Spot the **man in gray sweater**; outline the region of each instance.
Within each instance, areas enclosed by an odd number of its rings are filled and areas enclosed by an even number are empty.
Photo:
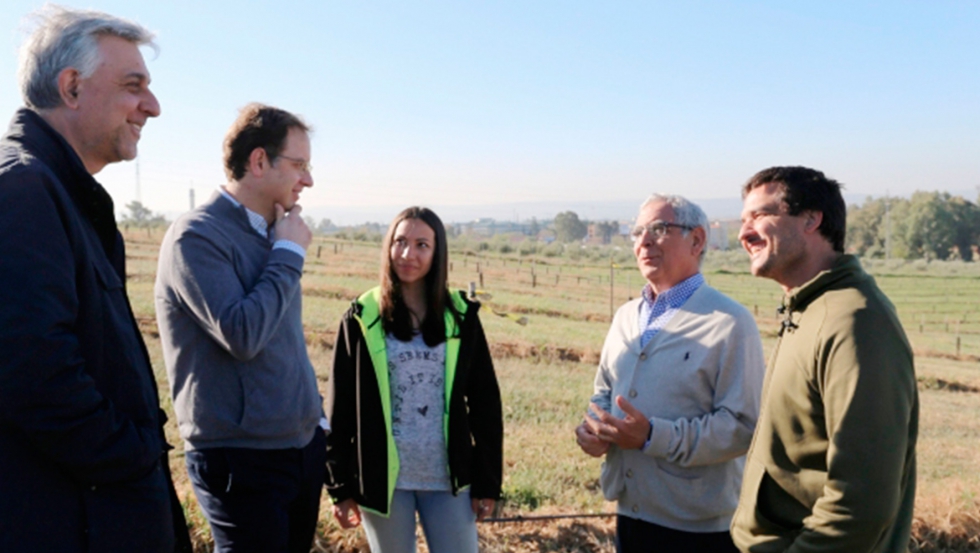
[[[170,228],[161,246],[155,293],[156,311],[167,371],[190,478],[219,552],[309,551],[318,516],[319,501],[325,469],[325,421],[313,369],[307,354],[301,318],[301,279],[305,252],[313,236],[300,216],[299,193],[311,186],[309,129],[298,117],[279,109],[253,103],[243,109],[224,140],[224,164],[229,181],[207,203],[179,218]]]
[[[605,498],[618,502],[617,551],[623,553],[649,551],[654,543],[657,551],[682,553],[690,551],[737,552],[727,531],[737,503],[744,460],[758,416],[764,365],[760,336],[751,314],[741,305],[707,285],[699,269],[708,237],[708,219],[699,207],[681,197],[654,194],[641,207],[632,236],[638,267],[647,281],[640,298],[626,303],[616,313],[602,350],[589,414],[576,431],[577,442],[584,452],[595,457],[605,456],[600,480]]]

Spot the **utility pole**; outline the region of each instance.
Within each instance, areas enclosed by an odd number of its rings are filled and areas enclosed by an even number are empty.
[[[195,208],[195,191],[192,183],[192,185],[189,190],[189,209],[192,210]]]
[[[614,276],[615,264],[612,257],[612,254],[610,254],[610,272],[609,285],[610,319],[614,316]]]
[[[890,198],[889,193],[886,189],[885,206],[885,222],[886,228],[885,251],[885,259],[890,261],[891,255],[891,235],[890,212]]]
[[[135,198],[136,202],[142,204],[141,197],[140,171],[139,159],[137,155],[135,162]]]

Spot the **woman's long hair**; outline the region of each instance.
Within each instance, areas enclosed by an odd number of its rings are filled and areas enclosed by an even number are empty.
[[[444,225],[438,216],[428,208],[412,206],[399,213],[391,223],[384,240],[382,249],[380,277],[381,285],[380,312],[384,329],[402,341],[410,341],[414,332],[410,313],[402,298],[401,284],[394,270],[391,258],[391,250],[396,230],[401,221],[412,219],[421,221],[428,225],[435,233],[434,253],[431,266],[425,277],[426,313],[425,318],[420,322],[421,330],[425,343],[431,347],[443,342],[446,338],[444,313],[448,308],[459,325],[461,317],[450,299],[447,287],[448,273],[448,249]]]

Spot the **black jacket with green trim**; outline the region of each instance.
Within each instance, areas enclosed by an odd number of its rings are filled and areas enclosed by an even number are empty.
[[[329,436],[326,485],[334,503],[352,498],[362,507],[387,516],[397,474],[398,460],[391,435],[390,402],[381,392],[388,389],[385,366],[380,382],[372,357],[384,351],[384,334],[376,300],[376,288],[356,299],[343,317],[336,340],[334,360],[326,402],[331,431]],[[503,446],[503,429],[500,393],[484,331],[477,315],[480,305],[466,299],[462,291],[452,293],[454,303],[462,315],[461,325],[447,324],[447,364],[451,362],[453,341],[458,341],[458,353],[448,405],[447,426],[447,448],[450,478],[454,494],[469,485],[472,498],[499,499],[501,490]]]

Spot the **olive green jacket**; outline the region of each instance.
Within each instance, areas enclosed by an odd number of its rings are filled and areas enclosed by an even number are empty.
[[[749,452],[740,500],[732,524],[732,538],[743,552],[905,552],[908,548],[915,489],[915,450],[918,421],[918,401],[912,352],[893,306],[853,256],[842,255],[834,265],[784,298],[782,331],[769,362],[763,392],[762,411]]]

